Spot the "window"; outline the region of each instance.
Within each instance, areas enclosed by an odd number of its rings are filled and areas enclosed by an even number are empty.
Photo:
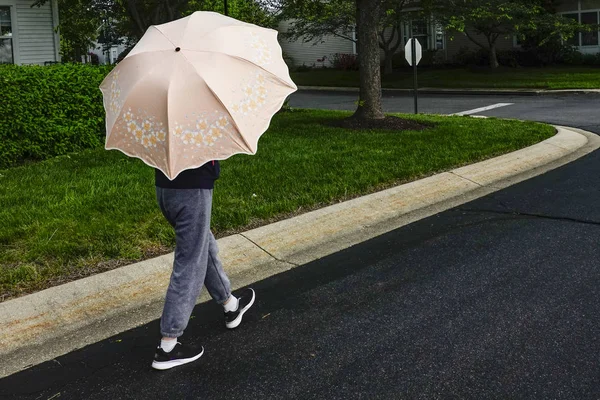
[[[428,30],[428,25],[426,21],[422,20],[412,20],[412,31],[413,37],[417,39],[420,43],[424,51],[429,49]],[[410,34],[409,37],[410,39]]]
[[[439,50],[444,49],[444,31],[442,25],[430,23],[426,20],[412,20],[404,23],[404,43],[406,44],[411,37],[415,37],[419,42],[424,50],[436,49]],[[412,36],[411,33],[411,25],[412,27]]]
[[[443,25],[437,24],[435,26],[435,46],[436,50],[443,50],[445,46],[444,45],[444,30],[442,26]]]
[[[6,6],[1,6],[0,9],[0,64],[10,64],[14,63],[13,50],[13,36],[11,18],[11,8]]]
[[[598,46],[599,42],[598,29],[587,32],[583,32],[581,36],[582,41],[581,46]],[[582,12],[581,15],[581,23],[587,25],[591,25],[596,26],[598,23],[598,12]]]
[[[566,41],[567,44],[573,46],[579,46],[579,33],[576,33],[574,37],[571,38]],[[575,20],[575,21],[579,22],[579,14],[575,13],[570,13],[572,14],[563,14],[563,17]]]
[[[570,45],[578,47],[583,46],[599,46],[600,44],[598,28],[596,28],[589,32],[577,32],[574,37],[567,40],[566,43]],[[588,11],[590,12],[570,13],[563,14],[563,17],[572,19],[582,24],[597,27],[600,20],[600,16],[598,11]]]

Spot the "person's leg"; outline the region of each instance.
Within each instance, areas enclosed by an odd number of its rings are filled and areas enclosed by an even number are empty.
[[[157,188],[157,193],[161,209],[167,219],[175,229],[176,241],[175,256],[172,274],[166,296],[161,323],[161,333],[164,338],[176,338],[182,335],[187,325],[205,279],[208,257],[211,206],[212,200],[212,191],[200,189],[165,189]]]
[[[212,197],[210,191],[195,189],[186,190],[157,188],[157,197],[160,208],[165,217],[174,228],[176,237],[176,245],[173,269],[165,301],[160,327],[163,337],[160,345],[156,351],[152,367],[161,370],[168,369],[194,361],[202,356],[205,349],[179,343],[176,339],[182,335],[187,325],[205,278],[208,254],[208,234],[210,230],[210,218]]]
[[[253,289],[247,289],[241,293],[239,299],[231,294],[230,281],[223,269],[221,262],[218,256],[218,247],[217,242],[212,233],[209,232],[209,245],[207,270],[204,284],[214,300],[224,306],[226,324],[227,328],[233,329],[239,326],[246,311],[254,304],[255,298],[255,293]]]
[[[231,297],[231,287],[229,278],[224,271],[220,260],[218,256],[218,244],[211,231],[208,234],[208,247],[207,270],[204,283],[210,295],[218,304],[223,305],[233,299]]]

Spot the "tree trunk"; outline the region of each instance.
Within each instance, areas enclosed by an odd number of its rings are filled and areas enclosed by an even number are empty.
[[[145,21],[143,21],[138,11],[137,6],[135,0],[128,0],[125,4],[126,11],[129,15],[130,19],[134,22],[137,29],[138,39],[140,39],[144,34],[147,28]]]
[[[393,73],[393,58],[401,43],[401,34],[399,24],[396,24],[393,28],[392,33],[389,39],[385,38],[386,28],[379,32],[380,40],[380,46],[384,53],[385,58],[384,61],[384,74],[388,75]]]
[[[489,54],[489,58],[490,66],[493,70],[499,67],[499,63],[497,57],[497,53],[496,46],[497,45],[494,44],[490,45]]]
[[[358,39],[357,45],[360,77],[360,86],[359,105],[353,117],[359,119],[383,119],[385,116],[382,110],[381,87],[381,77],[379,43],[378,33],[381,2],[380,0],[356,0],[357,13]]]
[[[393,60],[394,52],[389,51],[385,53],[385,55],[384,74],[388,75],[393,73]]]

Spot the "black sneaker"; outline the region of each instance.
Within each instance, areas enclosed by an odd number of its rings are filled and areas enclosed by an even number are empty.
[[[173,350],[167,353],[162,348],[158,347],[156,351],[152,367],[158,370],[164,370],[192,362],[198,359],[203,355],[204,351],[203,347],[198,348],[191,346],[184,345],[178,342],[173,349]]]
[[[255,298],[255,293],[253,289],[249,288],[248,287],[238,299],[238,310],[230,312],[225,312],[226,328],[233,329],[239,326],[242,320],[244,313],[254,304]]]

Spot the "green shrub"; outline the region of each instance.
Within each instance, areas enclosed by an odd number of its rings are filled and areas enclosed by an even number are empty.
[[[282,54],[283,58],[284,62],[285,62],[289,69],[293,69],[295,65],[295,60],[286,52],[284,50]]]
[[[500,65],[513,68],[517,67],[521,65],[520,61],[521,61],[521,50],[497,50],[497,58]]]
[[[583,65],[596,66],[600,65],[600,53],[596,54],[587,54],[583,55],[582,60]]]
[[[453,63],[457,65],[464,66],[484,66],[489,65],[489,59],[488,55],[486,51],[482,49],[472,50],[466,47],[461,47],[455,55],[453,59]]]
[[[99,55],[93,52],[89,52],[90,60],[91,64],[95,65],[99,65],[100,64],[99,59]]]
[[[294,68],[295,72],[309,72],[313,70],[314,68],[311,67],[304,64],[301,65]]]
[[[356,54],[335,53],[332,57],[332,63],[334,69],[343,70],[351,70],[355,71],[359,69],[358,58]]]
[[[554,26],[549,25],[545,26],[536,26],[535,28],[524,26],[519,38],[521,48],[527,56],[522,59],[519,64],[522,66],[543,66],[555,64],[560,61],[563,57],[567,57],[574,52],[578,52],[576,48],[568,44],[560,35],[556,35]]]
[[[109,71],[111,67],[70,64],[47,66],[26,66],[0,65],[0,96],[2,103],[0,110],[0,168],[7,168],[29,160],[41,160],[79,150],[101,146],[104,140],[104,112],[101,93],[98,87]]]
[[[568,52],[566,53],[562,56],[560,61],[565,64],[570,65],[583,65],[584,61],[584,56],[581,52],[577,51],[571,51],[573,52]]]

